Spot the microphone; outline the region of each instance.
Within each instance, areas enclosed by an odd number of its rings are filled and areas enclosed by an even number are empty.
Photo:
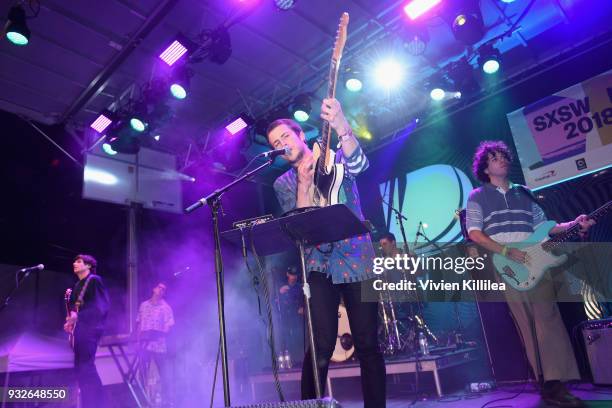
[[[190,269],[190,267],[188,266],[180,270],[173,273],[174,278],[179,276],[185,272],[189,271]]]
[[[37,270],[42,270],[44,269],[44,265],[42,264],[38,264],[38,265],[30,267],[23,268],[18,271],[22,273],[26,272],[28,273]]]
[[[278,156],[283,155],[290,154],[291,150],[289,147],[284,147],[286,148],[277,149],[265,152],[259,154],[258,157],[261,157],[273,159],[277,157]]]
[[[201,207],[207,204],[207,200],[204,198],[202,198],[191,205],[184,210],[186,213],[190,213],[196,209]]]

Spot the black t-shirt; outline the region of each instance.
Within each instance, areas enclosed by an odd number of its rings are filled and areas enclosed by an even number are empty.
[[[88,277],[78,281],[73,288],[70,300],[71,309],[75,311],[75,304],[88,278],[90,280],[85,292],[83,299],[83,303],[79,306],[77,325],[78,330],[98,331],[103,332],[109,308],[109,299],[107,291],[100,276],[91,274]]]

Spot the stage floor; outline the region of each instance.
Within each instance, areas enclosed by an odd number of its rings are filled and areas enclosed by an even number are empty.
[[[387,400],[387,408],[404,408],[412,406],[418,408],[437,408],[441,407],[452,408],[480,408],[483,404],[497,399],[513,397],[520,391],[524,389],[522,393],[514,398],[491,403],[487,407],[495,407],[538,408],[546,408],[550,406],[541,401],[533,384],[502,386],[497,390],[481,394],[472,394],[463,392],[446,395],[440,399],[433,397],[427,400],[418,400],[413,406],[414,395],[400,395],[392,389]],[[589,384],[579,384],[571,387],[574,394],[584,400],[589,408],[612,408],[612,387],[595,387]],[[338,399],[343,408],[362,408],[364,403],[360,400],[352,400],[338,395]]]

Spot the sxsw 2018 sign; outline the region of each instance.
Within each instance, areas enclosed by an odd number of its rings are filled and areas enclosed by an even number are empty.
[[[612,162],[612,70],[602,74],[522,108],[507,115],[526,182],[531,189],[542,188],[582,174],[586,174],[610,166]]]

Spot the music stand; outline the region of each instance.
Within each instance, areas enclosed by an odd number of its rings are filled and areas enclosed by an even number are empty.
[[[246,238],[253,245],[259,255],[269,255],[291,249],[296,245],[299,249],[302,273],[308,335],[315,386],[316,399],[322,397],[315,346],[310,303],[310,291],[307,279],[305,256],[305,247],[338,241],[370,232],[364,223],[346,206],[341,203],[326,207],[312,207],[304,208],[302,212],[283,217],[264,223],[247,228],[229,230],[220,234],[226,239],[238,245],[242,244],[243,237],[247,231]]]

